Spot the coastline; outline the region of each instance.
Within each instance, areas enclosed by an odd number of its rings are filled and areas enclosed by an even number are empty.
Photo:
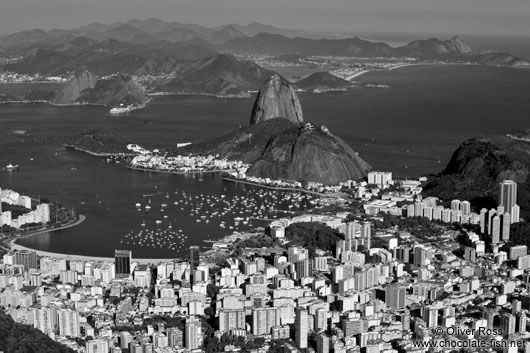
[[[335,194],[319,193],[319,192],[302,189],[297,188],[285,187],[279,187],[266,185],[253,182],[244,180],[241,180],[224,176],[222,180],[230,181],[236,183],[242,183],[255,186],[274,190],[287,191],[306,193],[324,197],[332,197],[336,196]]]
[[[92,103],[76,103],[62,104],[54,103],[48,100],[10,100],[6,101],[0,101],[0,104],[22,104],[41,103],[56,107],[63,107],[86,106],[91,106],[104,107],[108,108],[110,107],[104,104]],[[133,109],[126,113],[145,108],[150,101],[146,102],[146,103],[139,105]],[[124,113],[120,115],[125,115]]]
[[[222,99],[246,99],[251,98],[251,94],[249,91],[248,95],[244,94],[234,95],[228,95],[208,93],[204,93],[196,92],[197,93],[178,92],[174,93],[170,92],[154,92],[146,94],[149,96],[154,96],[152,97],[161,96],[203,96]]]
[[[120,152],[115,153],[103,152],[95,152],[78,147],[73,145],[67,144],[63,144],[63,147],[72,149],[77,151],[86,153],[93,156],[100,157],[109,157],[118,155],[129,156],[133,156],[136,154]]]
[[[135,167],[128,165],[124,166],[128,169],[133,170],[147,172],[163,173],[170,174],[192,174],[213,173],[220,173],[231,172],[234,170],[216,170],[194,171],[185,172],[175,171],[168,171],[153,169],[139,167]]]
[[[437,63],[414,63],[402,64],[390,67],[390,68],[382,70],[374,69],[369,69],[363,70],[347,77],[346,76],[345,80],[350,81],[363,75],[372,72],[382,72],[391,71],[402,68],[406,67],[419,66],[428,66],[451,65],[480,65],[478,64],[455,63],[448,63],[441,62]]]
[[[100,262],[114,262],[114,258],[110,257],[86,256],[85,255],[69,254],[54,252],[42,251],[18,244],[17,241],[20,239],[36,236],[43,233],[52,232],[69,228],[79,225],[86,220],[86,216],[80,214],[78,219],[75,221],[60,227],[36,231],[13,238],[4,243],[10,251],[23,250],[35,251],[39,257],[49,257],[63,259],[70,261],[74,260],[78,260]],[[161,258],[162,259],[154,258],[134,258],[134,262],[141,264],[150,264],[168,261],[172,261],[176,258],[167,259]]]

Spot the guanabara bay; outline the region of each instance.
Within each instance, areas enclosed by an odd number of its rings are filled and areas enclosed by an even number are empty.
[[[402,0],[354,1],[322,0],[256,2],[252,0],[136,1],[117,0],[70,3],[59,0],[25,0],[2,4],[0,20],[0,353],[78,352],[83,353],[285,353],[530,352],[529,312],[530,308],[530,127],[528,123],[530,83],[530,2],[469,0],[454,2]]]

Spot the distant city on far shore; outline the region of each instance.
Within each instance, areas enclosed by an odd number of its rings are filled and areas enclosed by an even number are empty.
[[[308,0],[304,5],[275,0],[265,3],[239,0],[197,1],[177,4],[96,0],[82,5],[83,15],[61,0],[41,0],[38,5],[3,5],[0,42],[0,352],[157,353],[219,352],[280,353],[530,352],[529,314],[530,310],[530,126],[526,123],[530,106],[530,37],[525,33],[530,16],[530,3],[514,0],[510,5],[472,0],[451,4],[410,0],[382,0],[376,3]]]

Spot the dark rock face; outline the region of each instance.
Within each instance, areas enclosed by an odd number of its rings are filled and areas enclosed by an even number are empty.
[[[317,182],[327,185],[334,185],[349,180],[358,180],[364,178],[371,167],[340,138],[331,134],[325,127],[308,129],[282,118],[276,118],[242,128],[230,134],[217,139],[191,145],[186,149],[179,149],[179,154],[183,151],[202,154],[218,154],[224,158],[243,161],[252,165],[247,174],[264,178],[292,180],[304,182]]]
[[[109,106],[117,106],[121,104],[126,106],[131,105],[136,105],[141,106],[147,103],[149,99],[144,89],[133,81],[131,77],[119,75],[117,77],[107,80],[98,80],[94,88],[83,90],[77,102],[82,103],[99,104]]]
[[[301,106],[298,98],[288,81],[276,74],[269,78],[261,88],[257,96],[252,112],[250,120],[250,124],[257,124],[261,122],[280,117],[288,120],[296,124],[303,124],[303,115]]]
[[[484,204],[482,200],[490,200],[494,206],[498,195],[499,183],[506,179],[515,180],[518,184],[518,203],[521,207],[521,215],[525,218],[530,217],[530,142],[526,140],[527,131],[505,136],[499,136],[492,138],[474,138],[463,142],[454,153],[446,168],[438,175],[431,177],[424,189],[425,194],[439,197],[445,200],[458,199],[471,201],[473,206],[479,209],[483,207],[491,207]]]
[[[292,180],[303,182],[317,182],[326,185],[335,185],[348,180],[359,180],[366,176],[371,167],[341,139],[329,133],[325,128],[308,131],[304,128],[282,134],[271,140],[261,157],[253,163],[247,174],[264,178]]]
[[[52,98],[50,102],[56,104],[63,105],[76,103],[78,99],[81,95],[81,92],[86,89],[93,89],[96,85],[97,79],[96,75],[90,72],[85,71],[79,74],[73,79],[61,90]]]
[[[77,76],[72,80],[49,101],[52,103],[61,105],[78,104],[96,104],[112,106],[121,104],[128,105],[142,105],[148,102],[148,97],[143,88],[138,85],[129,77],[121,75],[111,79],[105,80],[98,80],[95,74],[88,72],[83,72]]]
[[[475,138],[465,141],[454,153],[450,161],[442,174],[447,175],[455,174],[471,178],[488,178],[495,182],[499,182],[505,179],[513,179],[519,182],[525,181],[529,172],[530,163],[530,156],[527,155],[530,150],[530,144],[526,142],[520,142],[507,137],[503,137],[495,140],[483,138]]]
[[[261,89],[255,102],[250,125],[220,138],[192,145],[184,151],[202,154],[217,154],[224,158],[242,161],[251,165],[247,173],[248,175],[266,178],[305,182],[314,182],[326,185],[335,185],[348,180],[358,180],[364,178],[371,167],[339,137],[335,136],[324,126],[318,127],[308,123],[303,125],[302,111],[296,94],[289,83],[278,75],[273,75]]]

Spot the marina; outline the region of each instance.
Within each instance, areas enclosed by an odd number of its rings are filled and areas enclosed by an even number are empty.
[[[191,243],[190,239],[194,236],[182,223],[189,224],[190,220],[199,226],[203,225],[216,228],[220,230],[207,235],[205,241],[217,239],[219,232],[245,232],[259,226],[264,226],[271,220],[283,217],[290,217],[311,209],[323,207],[323,201],[317,196],[304,194],[300,192],[290,192],[270,190],[255,188],[248,188],[244,193],[238,194],[222,193],[224,194],[193,193],[182,190],[176,190],[172,192],[150,194],[151,198],[140,200],[133,205],[137,211],[139,227],[132,229],[121,237],[119,242],[121,247],[128,247],[152,249],[166,249],[178,253],[187,249]]]

